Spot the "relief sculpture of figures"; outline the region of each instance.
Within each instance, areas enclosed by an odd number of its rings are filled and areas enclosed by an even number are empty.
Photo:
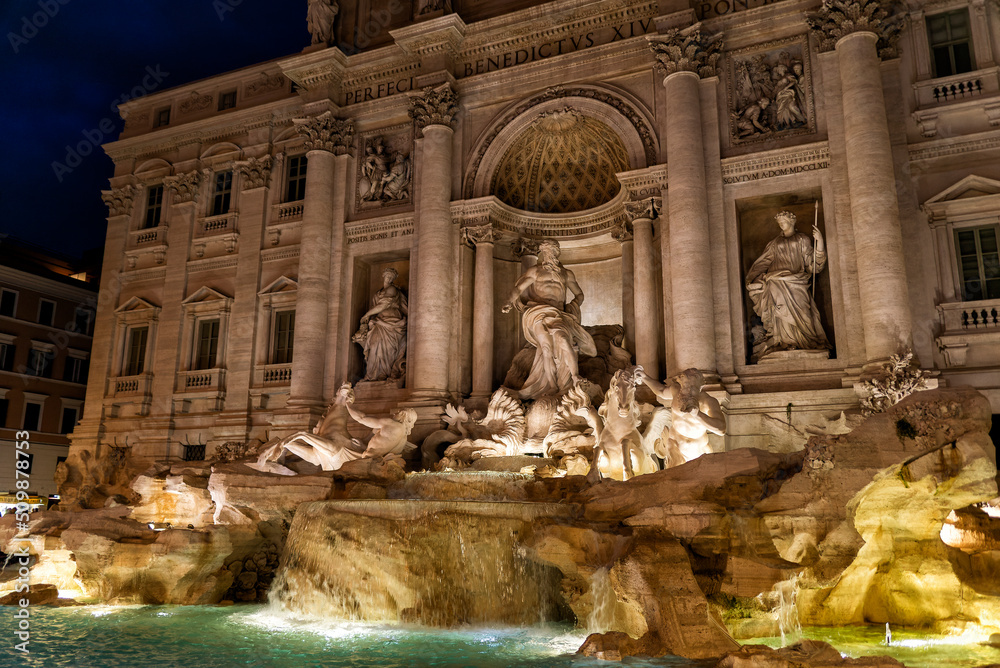
[[[364,180],[361,185],[363,192],[361,199],[365,201],[374,201],[382,199],[383,179],[388,174],[389,166],[389,158],[384,144],[380,138],[374,145],[369,145],[366,149],[366,153],[361,169]]]
[[[757,361],[771,352],[790,350],[828,350],[831,346],[822,327],[818,310],[812,295],[814,276],[824,269],[827,258],[824,240],[818,228],[813,226],[812,237],[795,230],[796,218],[791,212],[783,211],[774,216],[782,233],[768,243],[763,253],[753,264],[747,273],[746,285],[755,313],[762,319],[764,335],[754,342],[753,360]]]
[[[309,0],[307,15],[307,26],[312,38],[311,42],[313,45],[320,44],[328,46],[332,46],[334,42],[333,28],[336,17],[339,12],[339,5],[333,0]]]
[[[676,376],[670,384],[663,384],[649,377],[640,369],[636,372],[637,379],[646,385],[669,413],[669,425],[666,439],[659,438],[653,446],[654,452],[663,459],[665,468],[679,465],[711,452],[708,434],[724,435],[726,430],[726,419],[717,400],[702,390],[704,383],[703,373],[694,368],[689,368]],[[653,422],[658,424],[659,420],[654,416]],[[657,434],[650,434],[654,439]]]
[[[374,296],[372,307],[362,316],[359,329],[351,340],[363,347],[366,366],[364,381],[398,380],[403,378],[405,373],[406,340],[408,307],[406,296],[400,287],[394,285],[399,273],[394,268],[388,267],[382,272],[383,286]]]
[[[404,155],[399,151],[395,151],[393,163],[386,174],[381,178],[382,200],[387,201],[407,199],[410,195],[411,171],[410,157]]]
[[[560,395],[572,388],[578,375],[578,353],[590,356],[596,355],[596,346],[593,339],[580,323],[581,305],[584,295],[572,271],[564,267],[559,261],[560,247],[555,240],[543,240],[539,245],[537,264],[527,269],[518,279],[502,312],[509,313],[513,307],[522,312],[522,326],[526,340],[537,349],[528,377],[519,393],[520,399],[534,399],[547,395]]]
[[[731,112],[734,139],[750,139],[804,127],[808,124],[805,85],[806,80],[803,64],[799,57],[786,50],[776,54],[758,54],[751,57],[734,57],[734,107]]]

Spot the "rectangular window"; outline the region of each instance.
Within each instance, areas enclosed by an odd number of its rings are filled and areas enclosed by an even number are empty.
[[[86,384],[87,380],[88,363],[85,359],[74,357],[67,357],[64,372],[64,380],[69,382],[81,384]]]
[[[7,424],[7,420],[9,405],[9,400],[5,398],[0,399],[0,428],[6,428]]]
[[[15,290],[4,289],[0,290],[0,315],[10,317],[16,317],[16,307],[18,294]]]
[[[985,227],[960,229],[955,232],[958,264],[961,277],[962,295],[964,301],[972,301],[994,299],[1000,299],[1000,252],[998,252],[998,226],[987,226]]]
[[[218,350],[219,334],[219,320],[217,319],[199,321],[194,364],[194,369],[201,370],[215,368]]]
[[[23,425],[23,429],[30,431],[41,431],[42,404],[29,401],[25,403],[25,408]]]
[[[295,316],[295,311],[282,311],[275,313],[274,319],[274,346],[273,363],[278,364],[292,363],[293,351]]]
[[[289,159],[287,180],[286,197],[286,202],[298,201],[304,199],[307,167],[307,157],[303,155],[293,157]]]
[[[13,368],[14,357],[16,352],[16,347],[14,344],[2,343],[0,346],[0,371],[11,371]]]
[[[68,434],[72,432],[77,422],[78,412],[76,407],[64,407],[62,410],[60,429],[60,434]]]
[[[89,336],[91,333],[91,326],[94,320],[94,311],[88,308],[77,308],[74,315],[75,331],[76,333]]]
[[[145,215],[143,225],[143,229],[153,228],[159,226],[161,219],[164,188],[162,184],[160,185],[152,186],[148,188]]]
[[[32,471],[33,461],[33,453],[27,453],[26,456],[22,455],[16,455],[18,460],[27,462],[27,467],[19,469],[21,471],[25,474],[30,475]]]
[[[154,127],[160,127],[168,125],[170,121],[170,108],[168,107],[158,110],[156,113]]]
[[[213,193],[212,210],[211,215],[219,215],[230,212],[231,200],[232,181],[233,175],[232,170],[216,173]]]
[[[43,325],[52,326],[54,321],[56,304],[53,301],[45,299],[39,299],[38,316],[38,323]]]
[[[125,362],[122,375],[131,376],[142,374],[144,370],[147,342],[149,329],[146,327],[136,327],[129,330]]]
[[[29,353],[28,366],[25,372],[28,375],[47,378],[51,377],[53,353],[41,349],[33,348]]]
[[[972,71],[974,67],[972,57],[970,20],[967,8],[926,17],[926,21],[935,77],[942,77]]]
[[[218,110],[221,111],[233,108],[236,106],[236,90],[221,93],[219,97]]]

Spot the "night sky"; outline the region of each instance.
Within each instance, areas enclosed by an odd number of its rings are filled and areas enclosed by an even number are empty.
[[[298,53],[309,43],[303,0],[0,0],[0,80],[4,159],[0,161],[0,232],[74,256],[104,243],[107,211],[99,192],[107,188],[113,165],[102,149],[94,147],[87,156],[67,158],[67,146],[81,151],[117,138],[123,126],[114,104],[146,78],[148,67],[164,76],[159,91],[259,62]],[[100,127],[108,128],[111,120],[115,131],[101,137]]]

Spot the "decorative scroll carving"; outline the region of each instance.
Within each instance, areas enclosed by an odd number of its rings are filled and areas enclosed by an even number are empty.
[[[305,147],[309,150],[324,150],[338,155],[346,153],[352,145],[354,136],[354,125],[352,120],[348,119],[344,120],[335,118],[329,110],[317,116],[293,120],[297,131],[305,137]]]
[[[201,180],[201,175],[198,171],[194,171],[165,178],[164,185],[169,189],[174,190],[173,203],[193,202],[197,196],[199,187]]]
[[[411,95],[409,115],[414,119],[418,130],[418,134],[422,136],[423,129],[429,125],[444,125],[450,128],[459,109],[457,93],[451,89],[451,85],[446,83],[435,88],[428,87],[421,93]]]
[[[716,65],[722,54],[723,40],[722,32],[712,35],[701,31],[701,22],[683,29],[672,29],[660,35],[650,36],[647,39],[656,59],[668,75],[681,71],[695,72],[702,78],[712,77],[717,75]]]
[[[109,217],[128,215],[130,214],[137,190],[134,186],[127,185],[120,188],[114,188],[108,191],[102,191],[102,198],[109,210]]]
[[[897,57],[898,53],[898,42],[904,16],[903,12],[897,12],[894,0],[824,0],[819,12],[807,16],[807,21],[819,40],[820,51],[832,51],[843,36],[857,32],[872,32],[878,36],[877,49],[879,56],[884,59]]]
[[[187,114],[205,110],[211,105],[213,98],[210,94],[199,95],[193,91],[190,97],[180,103],[180,110],[181,114]]]
[[[271,155],[267,155],[259,158],[252,157],[245,161],[236,162],[236,166],[240,173],[242,178],[242,190],[250,190],[267,186],[269,182],[273,159]]]
[[[511,243],[512,253],[516,259],[521,259],[524,255],[537,256],[539,251],[540,240],[521,237],[519,237]]]
[[[502,233],[496,230],[488,223],[483,225],[461,227],[462,242],[469,246],[474,247],[483,243],[490,244],[494,244],[501,239]]]
[[[259,79],[250,82],[246,85],[244,97],[248,98],[263,94],[280,89],[286,84],[286,80],[284,76],[280,74],[275,74],[269,75],[262,73]]]
[[[729,98],[732,105],[730,112],[730,138],[733,143],[745,143],[784,136],[815,132],[815,121],[812,100],[810,64],[804,38],[795,38],[794,41],[784,40],[737,51],[730,54]]]

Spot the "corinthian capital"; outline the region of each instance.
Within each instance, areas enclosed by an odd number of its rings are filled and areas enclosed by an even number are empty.
[[[480,244],[494,244],[502,237],[501,233],[493,228],[491,224],[485,224],[476,226],[469,226],[461,228],[463,242],[471,246],[477,246]]]
[[[131,210],[136,193],[136,187],[129,185],[119,188],[114,188],[108,191],[102,191],[102,198],[104,202],[108,207],[110,217],[125,215],[129,215]]]
[[[858,32],[872,32],[878,37],[877,48],[880,58],[895,58],[898,54],[898,41],[904,14],[896,11],[896,6],[894,0],[824,0],[819,12],[807,16],[807,21],[819,40],[821,51],[833,50],[840,39],[847,35]]]
[[[424,127],[431,125],[438,125],[451,126],[458,111],[458,97],[449,84],[446,83],[434,88],[428,87],[421,92],[410,96],[410,107],[409,114],[414,120],[417,126],[418,134],[422,134]]]
[[[164,178],[164,185],[169,189],[174,190],[173,203],[181,203],[194,201],[197,196],[201,178],[200,172],[195,171]]]
[[[647,39],[656,59],[668,75],[681,71],[688,71],[696,73],[702,78],[713,77],[717,75],[716,64],[720,57],[723,44],[722,33],[711,35],[701,30],[701,22],[683,29],[672,29],[660,35],[647,36]]]
[[[305,147],[309,150],[323,150],[339,155],[346,153],[353,144],[354,130],[353,120],[347,119],[336,119],[331,112],[327,111],[317,116],[300,119],[292,119],[297,131],[305,137]]]
[[[520,259],[526,255],[533,256],[537,256],[539,251],[540,240],[519,237],[511,243],[513,257]]]
[[[273,161],[272,156],[267,155],[259,158],[253,157],[235,164],[240,173],[242,178],[242,190],[249,190],[264,187],[268,185]]]

